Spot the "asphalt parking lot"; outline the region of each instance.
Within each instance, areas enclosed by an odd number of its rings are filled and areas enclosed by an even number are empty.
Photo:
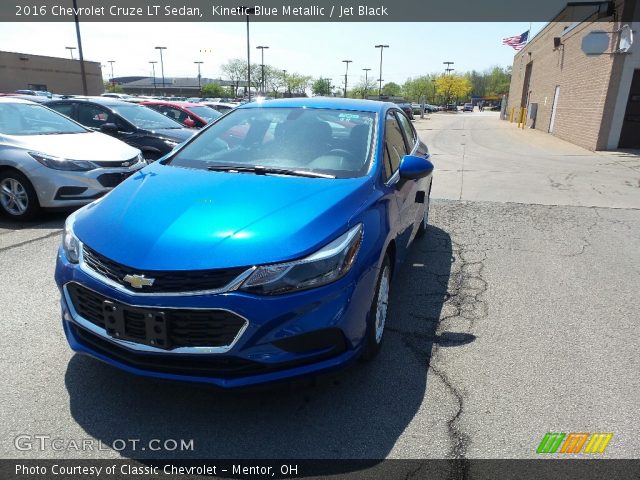
[[[0,458],[107,457],[302,458],[532,458],[545,432],[613,432],[606,458],[639,458],[640,422],[636,412],[640,396],[639,319],[640,299],[640,159],[632,154],[593,154],[535,132],[519,131],[490,114],[436,114],[415,124],[431,148],[436,168],[429,233],[413,245],[411,255],[394,284],[388,328],[382,353],[374,362],[358,364],[313,386],[238,394],[221,393],[204,387],[164,383],[133,377],[87,358],[71,354],[60,327],[57,290],[52,278],[64,215],[58,213],[21,226],[0,220],[0,304],[2,308],[0,403]],[[47,449],[16,450],[14,438],[21,435],[45,435],[68,440],[96,439],[108,445],[119,439],[194,439],[193,452],[146,452],[106,449],[80,453]]]

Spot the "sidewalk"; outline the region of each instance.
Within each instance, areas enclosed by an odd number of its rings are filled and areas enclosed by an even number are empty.
[[[635,151],[592,152],[538,130],[516,128],[516,124],[500,120],[497,112],[474,112],[448,115],[434,114],[428,118],[415,120],[415,125],[421,137],[429,146],[436,169],[432,196],[436,198],[476,201],[489,201],[552,205],[566,205],[611,208],[629,208],[640,209],[640,155]]]

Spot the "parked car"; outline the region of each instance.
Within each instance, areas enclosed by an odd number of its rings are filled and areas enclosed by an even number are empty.
[[[95,132],[40,104],[13,97],[0,97],[0,212],[16,220],[26,220],[34,217],[41,208],[68,207],[84,205],[105,194],[127,177],[146,165],[139,150],[101,133]]]
[[[432,173],[428,150],[403,112],[395,104],[362,100],[318,98],[301,98],[249,103],[230,112],[159,162],[154,162],[97,203],[73,213],[66,223],[55,276],[62,298],[63,327],[72,350],[95,357],[125,371],[149,377],[207,383],[230,388],[307,376],[344,366],[359,357],[373,358],[381,347],[386,325],[390,286],[414,238],[423,234],[427,226]],[[224,140],[226,133],[245,125],[243,141],[233,149]]]
[[[22,89],[20,90],[16,90],[15,92],[16,94],[25,95],[36,96],[40,97],[51,98],[52,97],[52,93],[47,91],[35,90],[26,89]]]
[[[240,104],[236,103],[232,103],[212,102],[203,102],[203,105],[207,105],[206,106],[215,110],[222,114],[224,114],[231,110],[235,108]]]
[[[474,103],[464,103],[463,108],[463,112],[473,112],[474,107],[473,104]]]
[[[223,115],[215,110],[201,103],[158,101],[146,101],[141,104],[157,111],[188,128],[201,128]]]
[[[184,128],[181,124],[147,107],[114,99],[97,97],[90,99],[67,99],[48,102],[47,106],[77,121],[87,127],[113,136],[141,150],[144,157],[148,162],[154,161],[168,153],[175,147],[189,138],[196,132],[192,129]]]
[[[397,105],[405,114],[410,120],[414,120],[413,110],[411,104],[409,103],[398,103]]]

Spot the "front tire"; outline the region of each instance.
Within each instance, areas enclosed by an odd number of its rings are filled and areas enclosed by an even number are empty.
[[[9,171],[0,172],[0,211],[11,219],[24,221],[31,219],[36,216],[40,209],[40,207],[36,192],[28,178],[19,172],[11,170]]]
[[[377,282],[376,291],[367,319],[367,328],[365,336],[365,345],[362,357],[365,360],[371,360],[378,354],[381,348],[387,318],[391,276],[391,263],[387,254],[385,254],[380,270]]]

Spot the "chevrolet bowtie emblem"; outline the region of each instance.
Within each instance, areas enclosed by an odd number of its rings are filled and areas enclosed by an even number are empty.
[[[122,280],[130,284],[132,288],[140,289],[145,286],[153,286],[155,279],[153,278],[147,278],[143,275],[126,275]]]

